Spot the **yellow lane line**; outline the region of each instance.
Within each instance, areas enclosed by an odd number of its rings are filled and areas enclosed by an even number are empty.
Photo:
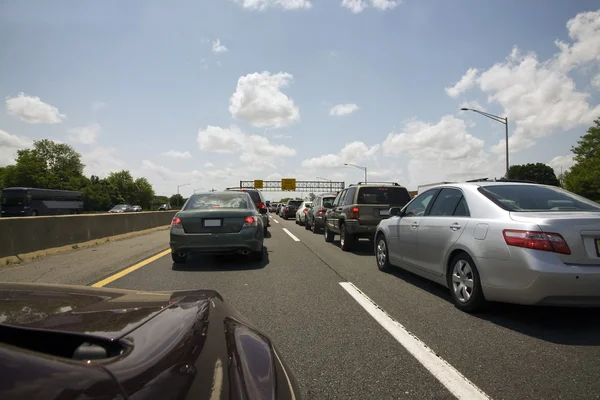
[[[124,276],[153,262],[166,255],[171,253],[171,249],[167,249],[158,254],[157,254],[138,263],[119,272],[104,279],[93,284],[92,287],[103,287],[112,282],[123,277]]]

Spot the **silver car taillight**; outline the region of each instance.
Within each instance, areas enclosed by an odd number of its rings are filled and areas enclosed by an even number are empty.
[[[506,244],[512,246],[547,251],[570,255],[571,253],[569,246],[561,235],[557,233],[550,233],[538,231],[510,230],[504,230],[503,234]]]

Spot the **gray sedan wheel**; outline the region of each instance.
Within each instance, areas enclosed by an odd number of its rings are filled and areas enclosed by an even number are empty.
[[[480,311],[484,309],[486,305],[486,301],[482,289],[479,274],[476,265],[470,256],[465,253],[460,253],[455,256],[451,262],[449,270],[448,283],[453,301],[456,307],[461,310],[467,312],[472,313]]]
[[[389,261],[389,256],[387,243],[383,234],[379,234],[376,241],[375,253],[378,269],[383,272],[388,272],[392,266]]]

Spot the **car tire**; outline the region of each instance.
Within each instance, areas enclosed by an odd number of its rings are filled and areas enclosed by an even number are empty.
[[[250,253],[249,258],[251,261],[256,262],[260,262],[264,260],[264,246],[263,246],[260,251],[254,251]]]
[[[263,235],[266,236],[267,236],[268,232],[268,228],[265,226],[263,230]]]
[[[344,251],[351,251],[354,247],[356,240],[354,236],[348,232],[346,227],[343,223],[340,228],[340,246],[343,252]]]
[[[380,233],[377,237],[375,249],[375,253],[377,265],[379,270],[383,272],[389,272],[392,266],[389,261],[389,252],[386,239],[384,235]]]
[[[456,308],[467,313],[475,313],[485,309],[487,302],[484,297],[479,274],[476,266],[473,260],[467,253],[461,252],[454,257],[450,264],[448,278],[448,284],[451,296]],[[470,289],[468,282],[470,282]]]
[[[173,262],[178,264],[182,264],[186,263],[187,257],[187,253],[183,252],[178,252],[176,253],[171,253]]]
[[[311,228],[311,224],[310,226],[308,218],[306,218],[304,226],[305,228],[305,230],[310,230]]]
[[[324,233],[325,241],[331,243],[329,242],[333,242],[335,235],[335,233],[330,231],[327,226],[327,222],[325,220],[324,227]]]

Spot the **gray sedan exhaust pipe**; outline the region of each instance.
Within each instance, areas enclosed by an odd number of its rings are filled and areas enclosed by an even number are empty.
[[[246,249],[242,250],[241,249],[240,253],[245,256],[246,256],[250,254],[250,250]]]

